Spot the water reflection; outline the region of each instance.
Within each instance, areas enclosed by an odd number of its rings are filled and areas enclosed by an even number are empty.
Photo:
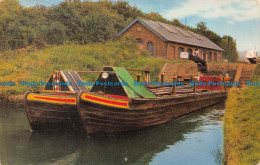
[[[219,104],[208,109],[185,116],[165,124],[137,131],[126,133],[122,135],[114,137],[104,137],[86,138],[74,132],[65,133],[63,132],[31,132],[25,113],[22,108],[6,108],[0,110],[0,164],[5,165],[15,164],[19,165],[24,164],[93,164],[107,165],[110,164],[114,165],[119,164],[199,164],[218,164],[216,160],[216,154],[221,148],[223,142],[222,137],[222,123],[221,119],[224,112],[224,104]]]

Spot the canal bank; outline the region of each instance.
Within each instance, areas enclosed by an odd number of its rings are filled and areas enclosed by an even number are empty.
[[[1,96],[0,94],[0,105],[5,106],[3,105],[14,104],[21,105],[22,107],[22,103],[24,95],[20,94],[21,95],[14,95],[4,96],[4,94]]]
[[[228,97],[226,103],[226,112],[224,118],[224,128],[225,134],[224,133],[225,145],[224,153],[225,153],[224,159],[224,163],[228,165],[239,164],[244,165],[253,164],[257,164],[260,160],[259,156],[260,146],[260,86],[247,86],[242,89],[233,89],[229,92]],[[253,74],[251,78],[251,82],[260,81],[260,64],[258,64],[255,69]]]

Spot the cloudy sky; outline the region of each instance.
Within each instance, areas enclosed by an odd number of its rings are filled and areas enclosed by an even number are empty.
[[[237,42],[237,47],[239,51],[249,50],[247,49],[254,50],[256,46],[256,51],[260,51],[260,0],[181,0],[183,1],[177,0],[127,0],[132,6],[135,5],[144,12],[148,13],[152,11],[156,12],[160,14],[169,20],[176,18],[180,20],[184,24],[195,27],[197,23],[202,21],[206,22],[209,29],[214,31],[221,36],[228,34],[232,36]],[[41,4],[49,6],[58,4],[64,0],[20,0],[20,3],[24,6],[33,6],[37,4]]]

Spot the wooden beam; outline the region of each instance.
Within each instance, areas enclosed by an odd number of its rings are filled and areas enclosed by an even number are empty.
[[[136,69],[126,68],[126,70],[131,71],[140,71],[144,72],[146,70]]]
[[[78,73],[99,73],[103,72],[116,73],[113,71],[75,71]]]

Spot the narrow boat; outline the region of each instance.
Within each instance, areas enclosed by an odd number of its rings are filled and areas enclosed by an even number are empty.
[[[220,91],[213,91],[179,94],[174,94],[160,95],[160,96],[153,92],[148,88],[142,85],[136,85],[134,81],[125,68],[117,67],[104,67],[94,85],[90,91],[82,91],[78,93],[77,100],[77,109],[81,118],[81,120],[87,134],[89,135],[112,134],[139,129],[164,123],[174,118],[176,118],[222,101],[226,98],[226,92]]]
[[[51,74],[47,82],[38,82],[45,85],[42,91],[37,91],[27,92],[24,97],[24,105],[26,112],[28,120],[33,131],[34,130],[51,130],[64,129],[83,130],[83,129],[78,112],[77,113],[76,98],[77,94],[81,91],[85,91],[88,89],[84,86],[78,86],[77,82],[82,80],[78,74],[74,71],[55,71],[51,73]]]

